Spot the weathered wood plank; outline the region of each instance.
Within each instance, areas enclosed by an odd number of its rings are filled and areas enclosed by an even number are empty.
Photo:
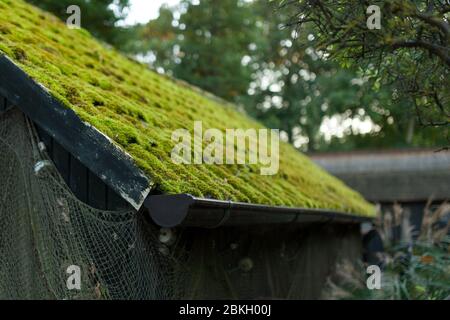
[[[60,173],[64,178],[74,195],[81,201],[88,205],[98,209],[117,210],[130,210],[130,205],[112,189],[105,184],[92,173],[91,173],[93,181],[89,182],[89,169],[69,153],[42,129],[37,126],[35,126],[40,139],[44,144],[50,158],[54,161],[55,165]],[[106,190],[106,197],[103,190]]]
[[[6,106],[7,102],[6,98],[5,98],[1,96],[0,97],[0,112],[4,112],[2,111],[6,110]]]
[[[115,191],[110,188],[107,188],[107,210],[120,210],[129,209],[129,207],[128,203],[121,198]]]
[[[69,152],[119,194],[124,199],[138,210],[149,193],[152,183],[149,179],[134,163],[127,155],[105,136],[79,118],[74,111],[65,107],[9,59],[4,56],[0,56],[0,95],[4,96],[13,104],[20,108],[27,116],[44,130]]]
[[[70,163],[70,182],[69,186],[76,197],[83,202],[88,203],[88,198],[89,200],[88,193],[88,170],[81,162],[76,159],[72,157]]]
[[[59,172],[64,179],[64,180],[69,186],[70,182],[70,155],[58,142],[54,141],[53,143],[52,158]]]
[[[91,172],[89,172],[88,177],[88,201],[89,205],[97,209],[106,210],[107,208],[107,188],[100,178],[99,178]]]
[[[43,130],[37,126],[35,126],[37,132],[39,137],[40,141],[44,143],[47,153],[50,157],[52,157],[53,147],[53,138],[50,136]]]
[[[5,97],[1,96],[0,97],[0,114],[3,113],[4,113],[13,107],[13,106]]]

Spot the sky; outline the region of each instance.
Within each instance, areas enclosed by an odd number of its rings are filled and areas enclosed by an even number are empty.
[[[162,4],[173,5],[177,4],[181,1],[177,0],[130,0],[131,7],[127,18],[125,21],[125,25],[130,25],[138,23],[145,23],[152,19],[158,18],[159,7],[160,8]]]

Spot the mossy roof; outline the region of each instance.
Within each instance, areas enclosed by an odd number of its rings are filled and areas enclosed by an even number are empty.
[[[6,55],[33,79],[48,89],[50,93],[66,107],[71,109],[84,121],[88,122],[111,139],[132,157],[136,164],[161,191],[168,194],[187,193],[195,196],[260,204],[337,210],[363,216],[373,216],[374,207],[366,202],[361,195],[347,187],[341,181],[327,173],[291,146],[285,143],[280,145],[280,168],[278,174],[271,176],[260,176],[258,165],[177,165],[172,162],[170,156],[173,145],[171,135],[174,130],[184,127],[192,132],[194,120],[202,120],[204,129],[217,128],[223,131],[227,128],[263,128],[263,126],[237,110],[234,106],[181,82],[158,74],[147,67],[123,55],[94,39],[86,30],[71,30],[57,18],[30,5],[21,0],[0,0],[0,53]]]

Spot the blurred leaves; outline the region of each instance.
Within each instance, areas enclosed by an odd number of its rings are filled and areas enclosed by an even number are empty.
[[[126,10],[129,5],[129,0],[97,0],[93,1],[87,0],[26,0],[26,1],[47,11],[51,12],[64,21],[70,16],[66,13],[68,6],[75,5],[80,6],[81,12],[81,26],[89,31],[96,37],[118,48],[124,44],[129,36],[129,29],[117,26],[117,23],[126,17]]]
[[[381,30],[369,30],[366,25],[368,3],[361,1],[357,2],[349,0],[336,2],[332,0],[278,1],[280,7],[294,13],[290,15],[289,24],[295,26],[300,33],[314,31],[318,36],[312,45],[328,54],[343,67],[358,65],[364,69],[373,68],[377,69],[377,77],[381,79],[384,86],[394,86],[401,97],[409,100],[414,110],[414,116],[422,127],[440,127],[449,142],[448,129],[450,125],[450,88],[449,84],[450,62],[450,29],[449,18],[450,6],[448,1],[436,0],[427,1],[423,0],[409,0],[371,1],[370,5],[377,5],[382,9]]]
[[[415,239],[402,237],[400,241],[392,241],[391,237],[393,225],[386,219],[386,215],[392,215],[388,212],[384,213],[383,223],[379,222],[379,231],[384,240],[385,250],[382,261],[382,285],[380,290],[368,290],[365,284],[366,277],[365,266],[351,264],[345,261],[338,265],[336,275],[330,278],[324,294],[327,299],[390,299],[427,300],[441,300],[450,298],[450,257],[448,250],[450,243],[449,229],[450,207],[448,203],[444,203],[432,211],[429,203],[424,211],[424,220],[419,237]],[[401,227],[401,232],[411,235],[408,224],[399,222],[409,221],[409,216],[398,204],[395,209],[396,219]]]
[[[117,23],[125,16],[128,1],[45,0],[29,1],[64,18],[68,3],[81,5],[83,15],[82,24],[95,35],[126,53],[134,55],[157,70],[188,82],[238,105],[249,114],[269,127],[281,129],[287,140],[303,151],[321,151],[383,148],[422,147],[442,147],[448,145],[448,126],[450,107],[448,77],[449,69],[442,57],[423,46],[413,46],[409,42],[421,40],[439,47],[439,51],[448,54],[448,35],[441,24],[448,24],[448,11],[441,1],[429,1],[430,7],[425,6],[425,1],[373,1],[382,8],[382,30],[367,30],[365,2],[321,0],[312,1],[222,0],[182,0],[179,5],[172,7],[162,6],[159,17],[147,24],[120,28]]]
[[[375,59],[362,64],[358,60],[346,58],[348,51],[338,42],[328,46],[321,37],[322,31],[309,24],[297,29],[286,26],[295,12],[291,6],[280,10],[278,2],[228,0],[220,1],[202,0],[196,3],[185,0],[176,8],[161,7],[159,18],[144,26],[137,27],[139,35],[132,52],[142,57],[160,72],[165,72],[240,105],[252,116],[270,127],[283,130],[288,140],[297,147],[309,151],[416,146],[440,146],[446,144],[446,137],[434,127],[418,130],[419,124],[415,106],[393,80],[386,79],[382,74],[390,69],[387,65],[381,70]],[[339,127],[346,123],[347,127],[338,134],[325,135],[323,126],[326,119],[337,122]],[[369,128],[363,132],[353,123],[365,122]],[[357,23],[351,20],[345,28],[349,34]],[[385,56],[386,63],[398,63],[394,56]],[[346,16],[341,7],[330,6],[337,9],[337,14]],[[334,48],[329,54],[318,46]],[[403,69],[410,68],[411,62],[405,60]],[[356,52],[354,48],[347,49]]]

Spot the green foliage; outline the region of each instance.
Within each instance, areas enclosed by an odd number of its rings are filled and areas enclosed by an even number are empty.
[[[328,149],[329,143],[321,133],[320,128],[325,117],[333,117],[340,114],[345,119],[351,118],[374,119],[379,114],[371,111],[368,105],[376,103],[381,104],[380,100],[385,100],[384,92],[376,93],[370,90],[371,83],[362,80],[356,70],[344,70],[307,44],[312,42],[313,34],[306,32],[302,34],[297,34],[291,29],[283,26],[289,16],[286,12],[276,11],[276,6],[268,6],[265,1],[258,1],[253,4],[259,16],[262,25],[263,35],[268,41],[259,60],[259,73],[265,73],[270,72],[276,78],[268,85],[253,86],[251,95],[241,100],[250,114],[264,122],[267,126],[282,128],[287,134],[290,142],[295,144],[299,139],[307,142],[303,149],[310,151]],[[348,136],[357,137],[357,132],[349,132]]]
[[[171,74],[175,64],[179,60],[178,53],[174,52],[174,48],[179,45],[180,35],[177,30],[177,28],[173,26],[174,14],[171,9],[163,6],[160,9],[158,18],[149,22],[148,24],[144,25],[139,24],[131,28],[130,34],[134,36],[127,41],[124,51],[148,58],[147,56],[151,56],[152,60],[150,62],[153,68],[161,72],[165,72]]]
[[[397,246],[388,248],[386,255],[388,258],[387,263],[382,272],[382,286],[380,290],[371,290],[367,289],[365,281],[367,275],[363,269],[356,268],[347,264],[342,264],[337,267],[342,269],[339,278],[329,283],[328,287],[325,292],[325,298],[331,299],[360,300],[379,299],[388,300],[444,300],[450,298],[450,261],[449,257],[450,237],[448,237],[437,244],[431,245],[427,243],[416,242],[413,247],[413,253],[410,252],[411,247],[405,246]]]
[[[186,13],[181,16],[180,23],[184,27],[180,33],[183,39],[179,42],[181,59],[180,63],[175,65],[174,76],[187,81],[219,96],[233,101],[235,97],[245,94],[249,85],[251,72],[250,67],[242,65],[241,60],[248,51],[249,45],[257,40],[256,22],[250,5],[241,0],[224,0],[220,1],[210,0],[201,0],[198,5],[188,5]]]
[[[352,65],[350,59],[331,60],[315,47],[318,40],[317,31],[313,26],[305,26],[298,35],[290,28],[284,26],[293,13],[279,9],[276,4],[261,0],[244,3],[236,0],[219,1],[201,0],[197,6],[186,0],[176,9],[162,8],[158,19],[151,21],[148,25],[136,27],[138,36],[130,50],[142,56],[150,56],[151,65],[161,71],[185,80],[242,106],[249,115],[263,122],[266,126],[283,130],[291,143],[303,150],[313,151],[332,150],[347,150],[353,148],[380,148],[445,145],[446,139],[439,130],[433,127],[417,131],[419,124],[415,117],[416,113],[413,103],[400,94],[396,86],[379,81],[379,70],[365,65]],[[339,135],[327,137],[320,131],[325,119],[337,119],[341,122],[364,121],[371,123],[372,131],[368,133],[361,132],[353,125],[348,127]]]
[[[382,274],[381,289],[369,290],[366,285],[367,275],[363,266],[358,267],[345,262],[338,266],[338,272],[329,282],[325,292],[325,297],[332,299],[359,299],[436,300],[450,299],[450,241],[449,230],[450,206],[446,202],[433,212],[427,207],[424,212],[423,223],[419,237],[414,241],[411,236],[411,227],[408,222],[410,217],[398,205],[394,206],[395,214],[398,224],[393,226],[391,223],[392,217],[390,212],[384,212],[383,223],[379,222],[379,230],[384,240],[385,250],[382,256],[383,266]],[[393,227],[401,232],[401,241],[395,241],[388,235],[392,233]]]
[[[369,16],[366,12],[368,6],[366,2],[322,0],[314,1],[301,0],[289,2],[279,1],[281,7],[296,13],[290,21],[301,33],[313,30],[316,38],[312,46],[328,55],[344,67],[353,66],[361,66],[363,71],[372,73],[383,87],[393,87],[393,101],[407,98],[413,111],[412,115],[420,125],[439,128],[442,136],[448,135],[448,128],[450,124],[450,87],[448,83],[450,68],[450,26],[448,18],[450,7],[447,1],[401,0],[381,1],[371,1],[370,5],[378,5],[381,10],[381,30],[369,30],[366,23]]]
[[[62,20],[65,21],[69,16],[66,11],[69,6],[74,5],[78,5],[81,10],[81,23],[83,28],[89,30],[94,36],[115,46],[120,48],[130,34],[127,30],[119,27],[116,24],[125,17],[125,10],[129,5],[129,0],[97,0],[93,1],[87,0],[28,0],[26,1],[54,14]]]
[[[0,0],[0,53],[5,54],[33,79],[44,87],[67,107],[71,109],[84,121],[94,126],[129,154],[150,179],[154,188],[166,193],[189,193],[196,196],[273,205],[332,209],[369,216],[374,214],[373,206],[369,204],[356,192],[345,186],[342,182],[328,174],[303,155],[287,144],[280,144],[280,170],[276,176],[260,176],[260,165],[178,165],[172,162],[171,151],[174,146],[171,136],[174,130],[182,128],[192,131],[194,121],[201,120],[205,129],[216,128],[224,132],[226,128],[259,129],[262,125],[237,111],[234,107],[183,82],[179,82],[151,71],[146,66],[126,57],[97,41],[85,30],[71,30],[56,18],[20,0]]]
[[[173,11],[168,8],[162,7],[158,18],[144,26],[137,26],[140,40],[137,45],[129,49],[133,52],[145,55],[151,52],[154,56],[153,66],[189,83],[197,86],[229,101],[236,101],[236,97],[245,95],[251,79],[251,67],[241,64],[242,58],[250,52],[249,48],[251,44],[259,41],[258,29],[256,25],[256,17],[250,4],[240,0],[202,0],[197,4],[184,0],[175,10],[182,13],[176,20]]]

